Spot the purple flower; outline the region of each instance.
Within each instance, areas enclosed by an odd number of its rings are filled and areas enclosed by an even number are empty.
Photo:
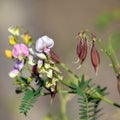
[[[23,59],[22,61],[17,60],[19,61],[16,61],[15,65],[14,63],[14,69],[17,69],[19,71],[23,68],[24,64],[24,63]]]
[[[20,60],[22,60],[24,56],[25,57],[29,55],[29,51],[27,46],[26,45],[21,43],[22,44],[15,44],[13,47],[12,53],[13,57],[18,58]]]
[[[9,73],[9,75],[11,78],[15,78],[19,73],[23,67],[24,65],[24,60],[20,61],[18,59],[14,65],[14,69]]]
[[[36,41],[36,46],[35,47],[37,52],[42,52],[43,51],[47,53],[49,53],[51,47],[52,48],[54,45],[54,41],[52,39],[45,35],[46,36],[43,36]]]

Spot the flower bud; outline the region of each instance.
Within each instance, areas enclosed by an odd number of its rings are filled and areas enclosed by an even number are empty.
[[[95,70],[96,75],[97,73],[100,62],[100,57],[98,52],[95,47],[94,42],[93,40],[92,44],[91,53],[91,61],[93,66]]]
[[[7,58],[12,58],[12,51],[10,50],[5,50],[5,54]]]
[[[10,45],[15,45],[16,43],[16,41],[14,37],[13,36],[9,36],[9,41]]]
[[[26,33],[22,36],[23,38],[23,40],[25,44],[29,44],[31,38],[29,34],[27,33]]]
[[[18,25],[17,27],[13,28],[15,27],[9,27],[8,30],[10,33],[16,36],[19,36],[20,31],[20,27]]]

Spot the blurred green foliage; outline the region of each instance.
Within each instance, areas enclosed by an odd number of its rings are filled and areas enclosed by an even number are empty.
[[[110,42],[113,49],[116,51],[120,49],[120,31],[116,31],[118,32],[113,33],[111,37],[111,42]]]
[[[105,11],[105,12],[102,13],[97,17],[96,24],[99,29],[101,29],[105,28],[108,24],[114,20],[113,14],[110,12]]]
[[[111,11],[104,11],[97,17],[96,22],[96,26],[100,29],[102,29],[106,27],[111,23],[115,21],[120,20],[120,6],[116,8]]]
[[[117,8],[110,10],[112,11],[104,11],[97,17],[96,22],[96,26],[99,30],[103,30],[108,26],[115,22],[116,22],[120,23],[120,5],[119,7],[115,7]],[[109,42],[109,46],[107,47],[111,47],[116,51],[120,49],[120,29],[116,30],[118,31],[113,31],[113,35],[112,33],[108,38]]]

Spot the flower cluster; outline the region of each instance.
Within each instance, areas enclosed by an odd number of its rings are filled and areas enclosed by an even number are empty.
[[[51,51],[51,49],[54,45],[54,41],[46,35],[41,37],[35,42],[34,41],[30,34],[26,32],[21,35],[20,32],[21,32],[21,28],[20,27],[12,28],[13,27],[9,28],[9,32],[12,34],[9,37],[9,42],[12,48],[12,50],[5,50],[6,57],[11,59],[15,62],[14,63],[13,69],[9,74],[10,77],[15,79],[15,84],[19,85],[16,90],[16,93],[20,93],[29,89],[35,90],[37,88],[34,86],[38,86],[44,88],[48,91],[49,91],[51,95],[55,95],[55,94],[57,91],[57,82],[62,79],[61,73],[57,66],[55,64],[54,57]]]
[[[90,33],[87,31],[83,31],[78,34],[79,42],[77,45],[76,52],[78,56],[80,63],[81,65],[83,63],[86,58],[88,51],[88,45],[89,47],[88,42],[92,43],[91,44],[91,47],[90,45],[91,49],[90,55],[91,57],[91,61],[97,75],[98,68],[100,63],[100,57],[98,52],[95,46],[96,36],[94,34]],[[90,38],[88,38],[89,35]]]

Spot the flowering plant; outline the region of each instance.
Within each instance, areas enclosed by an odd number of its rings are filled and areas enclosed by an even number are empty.
[[[107,103],[116,107],[120,107],[120,105],[105,97],[107,95],[106,88],[102,88],[98,85],[93,85],[92,83],[92,79],[90,79],[86,80],[84,74],[80,76],[77,75],[62,62],[61,61],[56,54],[52,51],[52,47],[54,46],[54,40],[45,35],[41,37],[37,40],[35,41],[28,32],[21,33],[22,29],[22,28],[18,27],[12,28],[14,27],[11,27],[8,29],[11,35],[9,36],[9,40],[10,46],[13,48],[10,50],[5,50],[6,57],[14,61],[15,62],[12,71],[8,74],[11,78],[15,79],[14,83],[17,87],[15,91],[16,91],[17,94],[23,93],[24,95],[23,99],[19,108],[21,113],[25,114],[26,116],[28,112],[35,102],[40,96],[44,96],[49,95],[51,96],[51,100],[53,100],[56,94],[58,94],[62,105],[61,110],[61,115],[60,120],[67,120],[66,111],[65,105],[70,97],[66,96],[69,94],[74,94],[80,97],[78,99],[78,103],[80,106],[80,120],[97,120],[100,111],[102,110],[98,108],[100,102],[103,101]],[[80,63],[80,67],[81,67],[85,60],[87,56],[88,52],[88,47],[90,47],[91,64],[93,65],[96,74],[98,73],[98,69],[100,64],[100,56],[98,51],[96,48],[95,44],[98,43],[102,49],[110,59],[112,63],[113,69],[116,75],[116,77],[118,81],[118,89],[120,93],[120,77],[119,66],[116,65],[113,55],[115,56],[115,54],[112,49],[107,50],[104,45],[94,34],[90,32],[85,30],[78,33],[77,38],[79,41],[77,45],[76,46],[76,53],[78,57],[78,61],[76,62]],[[59,65],[65,70],[72,75],[76,79],[71,81],[64,80],[62,73],[57,65]],[[69,89],[64,89],[60,86],[65,86]],[[62,95],[65,94],[67,95]],[[50,118],[53,119],[55,118]]]

